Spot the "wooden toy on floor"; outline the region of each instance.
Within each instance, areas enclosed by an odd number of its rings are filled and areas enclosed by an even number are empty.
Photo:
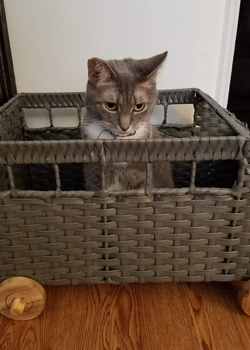
[[[24,277],[15,277],[4,280],[1,284],[0,287],[0,313],[5,316],[11,319],[16,320],[29,320],[34,318],[38,316],[43,310],[45,305],[46,299],[46,294],[44,288],[37,282],[31,279]]]

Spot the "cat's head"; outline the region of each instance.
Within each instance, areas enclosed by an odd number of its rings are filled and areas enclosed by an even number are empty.
[[[147,59],[133,60],[135,59],[113,60],[106,61],[98,58],[91,58],[88,62],[88,81],[86,95],[87,120],[87,122],[101,126],[103,129],[108,130],[115,136],[124,137],[147,129],[149,119],[153,112],[157,97],[156,82],[157,73],[167,55],[167,51],[156,56]]]

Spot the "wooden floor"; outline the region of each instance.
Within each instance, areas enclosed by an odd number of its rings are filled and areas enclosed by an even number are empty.
[[[218,350],[237,350],[250,349],[250,317],[243,314],[238,304],[237,297],[238,288],[241,284],[233,284],[214,283],[210,284],[159,284],[111,286],[107,285],[97,286],[51,287],[47,288],[48,300],[46,308],[41,316],[31,321],[13,321],[0,316],[0,350],[7,350],[74,350],[78,349],[85,350],[190,350],[202,349],[207,350],[211,349]]]

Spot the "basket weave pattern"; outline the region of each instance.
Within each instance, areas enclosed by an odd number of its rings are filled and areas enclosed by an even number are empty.
[[[250,175],[249,171],[250,131],[230,113],[222,108],[206,94],[196,89],[159,91],[159,102],[164,108],[163,124],[161,128],[164,139],[146,140],[81,140],[80,133],[84,104],[84,93],[42,94],[19,94],[0,109],[0,171],[0,281],[13,276],[26,276],[48,285],[58,285],[88,283],[173,282],[230,281],[248,278],[250,273]],[[117,191],[110,193],[105,189],[104,167],[109,162],[142,162],[146,164],[147,186],[139,190]],[[161,188],[152,188],[152,162],[171,161],[176,187],[171,189]],[[173,104],[192,104],[194,108],[194,125],[181,127],[166,124],[168,107]],[[80,126],[73,128],[58,128],[53,125],[53,108],[76,108]],[[94,192],[86,191],[84,187],[84,163],[99,163],[102,177],[102,190]],[[47,128],[29,129],[25,123],[24,110],[44,108],[49,112],[50,124]]]

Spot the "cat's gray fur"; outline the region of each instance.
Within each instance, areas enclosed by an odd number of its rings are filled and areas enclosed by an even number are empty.
[[[150,121],[157,99],[156,78],[158,70],[167,56],[167,52],[147,59],[136,60],[132,59],[116,60],[105,61],[97,58],[93,58],[88,61],[88,74],[89,78],[86,91],[86,115],[84,119],[83,137],[88,138],[103,138],[150,139],[162,137],[156,128],[152,125]],[[146,164],[140,163],[110,163],[105,168],[105,186],[107,190],[122,190],[143,188],[146,184]],[[167,162],[158,162],[153,164],[153,186],[157,188],[170,188],[174,187],[171,171],[171,165]],[[86,189],[95,191],[101,188],[100,168],[98,164],[85,164],[85,173]],[[117,111],[110,112],[105,107],[104,102],[112,102],[117,104]],[[143,111],[139,113],[134,112],[134,105],[144,103],[145,107]]]

